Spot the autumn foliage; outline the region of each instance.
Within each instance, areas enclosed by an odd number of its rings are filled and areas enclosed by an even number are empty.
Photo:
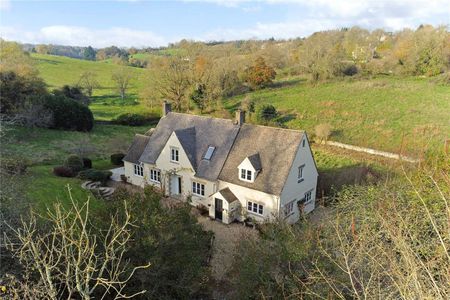
[[[264,58],[258,57],[255,61],[253,65],[246,69],[245,74],[245,81],[250,84],[252,88],[265,88],[268,84],[272,83],[272,80],[275,79],[276,73],[274,69],[266,64]]]

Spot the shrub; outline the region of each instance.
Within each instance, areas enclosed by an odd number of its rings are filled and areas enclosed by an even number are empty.
[[[352,64],[351,64],[343,67],[342,73],[346,76],[352,76],[357,74],[358,73],[358,69],[356,65]]]
[[[209,215],[209,211],[208,207],[205,206],[205,205],[199,204],[201,205],[197,205],[197,208],[202,216],[206,216]]]
[[[53,92],[54,95],[61,95],[66,97],[86,106],[90,105],[90,100],[88,96],[87,96],[83,93],[81,88],[77,86],[73,86],[65,85],[60,89],[55,89]]]
[[[94,121],[92,113],[88,107],[73,100],[67,98],[62,95],[55,96],[50,94],[49,96],[36,98],[33,100],[39,103],[43,104],[44,108],[52,112],[53,116],[53,123],[51,128],[81,131],[90,131],[93,127]]]
[[[66,160],[64,163],[64,166],[70,168],[72,171],[77,172],[81,171],[83,168],[83,161],[79,156],[75,155],[70,155]]]
[[[122,160],[125,156],[125,154],[121,153],[115,153],[110,156],[111,163],[114,165],[123,165],[123,161]]]
[[[86,169],[91,169],[92,167],[92,160],[88,158],[84,158],[86,157],[82,158],[83,168]]]
[[[327,141],[331,134],[331,129],[332,129],[331,125],[327,124],[320,124],[315,127],[315,135],[319,142],[326,141]]]
[[[70,168],[65,166],[56,166],[58,167],[54,167],[53,171],[54,175],[61,177],[73,177],[77,174]]]
[[[93,169],[87,169],[89,170],[84,170],[79,172],[78,177],[81,179],[85,180],[98,181],[104,184],[111,177],[112,173],[113,172]]]
[[[140,126],[145,124],[147,120],[146,116],[139,114],[125,113],[120,115],[113,120],[113,123],[121,125],[134,126]]]
[[[278,114],[276,109],[273,105],[269,104],[265,104],[260,106],[259,106],[256,111],[257,120],[261,122],[262,121],[269,121],[275,118],[277,115]]]
[[[25,173],[29,164],[30,163],[22,159],[6,158],[2,158],[1,163],[1,168],[7,173],[11,175],[21,175]]]

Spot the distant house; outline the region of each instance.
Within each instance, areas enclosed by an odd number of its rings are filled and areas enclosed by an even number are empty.
[[[171,112],[171,105],[165,102],[163,106],[163,116],[150,136],[144,135],[136,135],[124,159],[125,175],[130,183],[141,186],[149,184],[161,188],[166,195],[184,200],[190,198],[192,205],[206,207],[209,211],[209,216],[227,224],[237,220],[241,221],[247,218],[257,221],[272,220],[279,217],[292,224],[298,220],[301,213],[310,213],[315,207],[315,199],[318,174],[306,133],[301,131],[245,124],[245,112],[237,111],[235,120],[230,120]]]

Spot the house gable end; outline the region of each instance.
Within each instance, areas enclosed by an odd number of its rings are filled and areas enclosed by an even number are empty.
[[[190,160],[182,144],[178,138],[175,132],[172,132],[167,141],[156,160],[156,164],[159,168],[164,170],[179,169],[185,169],[187,168],[195,172],[195,169]],[[171,149],[177,149],[179,154],[179,161],[175,162],[171,160]]]

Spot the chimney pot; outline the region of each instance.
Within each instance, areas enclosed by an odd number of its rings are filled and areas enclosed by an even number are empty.
[[[165,100],[163,101],[162,110],[162,116],[165,117],[170,111],[171,113],[171,104],[169,103]]]
[[[235,119],[235,123],[240,126],[241,125],[245,123],[245,111],[244,111],[240,109],[239,108],[236,112]]]

